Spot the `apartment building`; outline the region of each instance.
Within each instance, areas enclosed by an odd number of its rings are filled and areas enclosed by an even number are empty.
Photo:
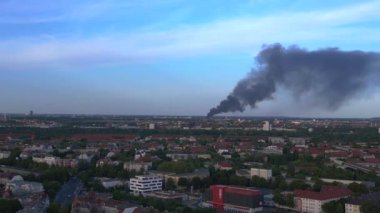
[[[317,192],[305,190],[295,190],[294,192],[294,196],[297,210],[301,212],[308,213],[318,213],[322,212],[322,205],[331,201],[337,200],[351,196],[352,192],[349,189],[341,187],[333,186],[323,186],[320,192]]]

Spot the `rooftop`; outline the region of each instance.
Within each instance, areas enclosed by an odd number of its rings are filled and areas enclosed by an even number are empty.
[[[294,195],[295,197],[311,199],[316,200],[326,200],[350,196],[352,194],[351,190],[350,190],[346,188],[334,186],[322,186],[321,191],[319,192],[304,190],[296,190],[294,191]]]

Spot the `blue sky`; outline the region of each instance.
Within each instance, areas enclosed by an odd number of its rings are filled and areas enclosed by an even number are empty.
[[[308,49],[335,47],[346,50],[380,51],[380,1],[331,0],[327,1],[303,0],[207,0],[162,0],[158,1],[144,0],[135,1],[129,0],[35,0],[31,1],[15,0],[0,0],[0,112],[26,112],[32,109],[38,113],[75,113],[177,115],[204,115],[231,91],[239,79],[243,78],[254,65],[254,57],[260,50],[263,44],[280,43],[286,46],[295,44]],[[275,100],[262,102],[258,109],[248,110],[243,115],[259,115],[358,117],[379,116],[380,90],[374,89],[334,112],[308,109],[293,100],[285,90],[275,94]]]

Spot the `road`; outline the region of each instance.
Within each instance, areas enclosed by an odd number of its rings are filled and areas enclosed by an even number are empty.
[[[54,200],[55,202],[60,204],[63,205],[71,205],[71,203],[75,196],[78,196],[82,191],[84,186],[82,182],[77,178],[73,177],[75,178],[72,178],[62,186],[60,190],[57,194]]]

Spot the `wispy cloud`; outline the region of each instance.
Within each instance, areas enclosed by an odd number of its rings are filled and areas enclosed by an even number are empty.
[[[52,69],[80,69],[101,64],[125,64],[135,62],[165,58],[184,57],[206,54],[213,54],[229,52],[244,52],[251,54],[263,44],[276,42],[293,43],[309,43],[316,42],[330,44],[334,44],[334,41],[349,41],[353,43],[371,39],[378,42],[380,32],[376,29],[369,27],[361,27],[355,26],[356,23],[380,20],[380,2],[375,1],[327,11],[316,11],[278,14],[264,17],[245,17],[225,19],[203,24],[182,26],[167,30],[153,29],[131,33],[111,33],[104,35],[97,35],[89,37],[44,39],[39,38],[23,38],[5,41],[0,41],[0,70],[6,71],[19,70]],[[87,12],[90,15],[103,10],[103,6],[95,6]]]
[[[98,18],[103,15],[108,15],[114,13],[115,11],[120,12],[129,12],[137,9],[141,10],[150,8],[159,5],[169,4],[179,0],[171,0],[151,1],[147,0],[133,1],[107,0],[86,0],[82,1],[76,0],[66,0],[65,3],[58,3],[54,1],[46,0],[42,0],[34,2],[36,4],[27,4],[22,0],[16,0],[14,1],[8,1],[0,2],[0,24],[39,24],[59,22],[68,21],[68,22],[88,20],[91,19]]]

